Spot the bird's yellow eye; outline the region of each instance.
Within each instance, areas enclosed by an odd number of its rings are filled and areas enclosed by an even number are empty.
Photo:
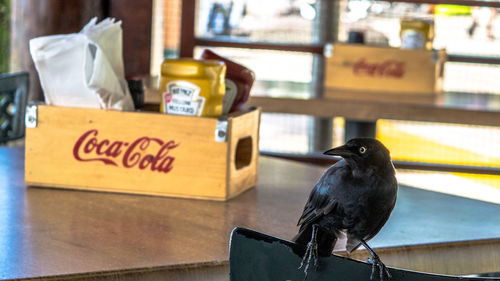
[[[362,154],[363,154],[367,151],[366,147],[362,146],[359,148],[359,152]]]

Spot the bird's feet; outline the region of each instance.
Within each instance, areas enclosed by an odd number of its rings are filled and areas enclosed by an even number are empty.
[[[368,262],[372,264],[372,269],[370,277],[370,280],[374,280],[375,272],[378,267],[379,275],[379,281],[383,281],[387,280],[385,278],[391,279],[392,277],[388,269],[378,256],[374,257],[370,258],[369,257]]]
[[[317,270],[319,266],[318,247],[317,240],[316,242],[317,225],[313,225],[312,228],[312,233],[310,242],[307,245],[306,251],[299,267],[299,270],[303,268],[305,275],[306,278],[311,265],[311,262],[314,267],[315,270]]]
[[[310,241],[307,246],[307,248],[301,263],[299,267],[299,269],[303,268],[306,275],[311,265],[311,261],[314,268],[316,271],[318,268],[319,263],[318,252],[318,246],[316,242],[317,241]]]

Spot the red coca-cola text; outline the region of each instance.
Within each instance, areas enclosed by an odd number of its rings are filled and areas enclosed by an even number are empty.
[[[108,139],[99,140],[97,137],[99,133],[95,128],[86,132],[79,137],[73,148],[73,155],[76,160],[81,161],[100,161],[107,165],[119,166],[119,162],[125,168],[131,168],[136,167],[142,170],[149,169],[152,171],[167,173],[172,170],[175,158],[169,153],[181,144],[172,140],[166,141],[156,138],[143,136],[130,143],[122,141],[111,141]],[[149,154],[145,151],[152,145],[158,146],[158,151],[154,154]]]
[[[401,79],[405,74],[405,62],[391,59],[380,62],[367,62],[365,58],[362,58],[354,63],[353,68],[353,75],[360,75],[376,77],[387,77]]]

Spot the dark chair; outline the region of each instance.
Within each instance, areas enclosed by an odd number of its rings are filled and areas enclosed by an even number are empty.
[[[29,90],[29,74],[26,72],[16,73],[0,74],[0,145],[6,144],[7,142],[23,138],[25,134],[25,113]]]
[[[320,267],[317,272],[311,268],[306,279],[303,270],[298,269],[305,251],[305,248],[294,243],[260,233],[252,230],[241,228],[235,228],[231,234],[230,243],[230,281],[257,280],[262,281],[283,280],[304,281],[322,280],[337,281],[370,281],[371,264],[366,263],[334,255],[320,259]],[[496,278],[475,278],[437,275],[390,268],[392,278],[388,281],[459,281],[500,280]],[[373,281],[379,280],[377,275]]]

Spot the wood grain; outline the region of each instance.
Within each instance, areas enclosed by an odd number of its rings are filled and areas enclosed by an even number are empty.
[[[247,103],[247,107],[257,106],[267,113],[280,113],[301,114],[327,118],[338,117],[344,117],[351,120],[372,121],[383,119],[435,122],[491,126],[500,126],[500,112],[499,101],[498,97],[481,94],[451,94],[432,96],[406,93],[401,96],[400,101],[394,101],[396,94],[380,93],[381,99],[377,100],[363,99],[364,96],[374,94],[373,92],[345,90],[329,88],[324,90],[326,94],[336,98],[322,99],[324,98],[312,99],[277,98],[258,96],[252,96]],[[152,110],[157,109],[160,99],[158,90],[149,87],[145,93],[146,102]],[[467,100],[467,104],[461,105],[463,99]]]
[[[286,239],[293,237],[297,231],[296,224],[311,188],[326,168],[266,157],[259,158],[259,181],[257,186],[228,201],[223,202],[57,189],[27,187],[24,181],[24,150],[19,148],[0,148],[0,245],[1,249],[0,280],[41,277],[45,280],[165,280],[205,280],[227,280],[229,232],[237,225]],[[498,254],[500,226],[498,222],[499,205],[462,198],[401,186],[396,207],[387,224],[377,236],[369,242],[382,256],[388,265],[444,274],[459,274],[475,272],[499,271],[500,261]],[[335,251],[344,251],[340,242]],[[470,266],[461,266],[469,260]]]
[[[466,275],[472,273],[477,273],[479,268],[483,273],[493,273],[498,272],[500,265],[500,238],[471,241],[464,241],[441,243],[435,243],[422,245],[381,248],[377,249],[377,253],[385,263],[395,265],[399,268],[407,269],[416,271],[458,275]],[[369,252],[363,249],[352,253],[349,257],[359,260],[367,260],[370,256]],[[346,251],[340,251],[335,253],[347,257]]]
[[[257,109],[236,118],[231,118],[232,123],[227,137],[232,141],[229,142],[228,165],[228,189],[227,193],[230,197],[234,197],[244,191],[249,187],[256,185],[258,177],[259,137],[260,118],[261,110]],[[240,161],[240,165],[236,164]]]
[[[395,92],[403,97],[407,93],[425,95],[434,95],[442,89],[442,78],[440,70],[443,66],[446,57],[443,51],[436,56],[439,60],[434,60],[432,51],[416,49],[406,49],[369,46],[358,44],[334,44],[332,56],[326,58],[325,75],[325,88],[342,88],[352,90],[361,90]],[[330,92],[326,92],[324,97],[329,97]]]
[[[75,108],[46,106],[40,105],[38,109],[38,124],[36,128],[28,128],[26,134],[26,182],[31,185],[104,191],[224,200],[255,185],[256,172],[240,178],[230,178],[228,158],[230,145],[233,149],[242,134],[252,135],[255,139],[258,129],[259,111],[251,112],[249,116],[236,116],[230,119],[228,125],[230,129],[232,122],[242,118],[246,123],[239,129],[234,129],[238,134],[224,142],[215,142],[215,136],[217,119],[166,115],[155,113],[137,113]],[[129,155],[140,153],[142,160],[148,155],[152,158],[162,159],[157,154],[163,145],[158,142],[169,143],[171,140],[176,147],[170,149],[166,155],[171,158],[171,170],[166,173],[152,170],[153,164],[149,164],[145,169],[139,169],[142,161],[129,168],[124,167],[127,158],[131,164],[136,161],[132,156],[126,157],[128,150],[133,151]],[[121,153],[116,157],[106,157],[99,154],[98,145],[87,141],[94,136],[97,144],[106,141],[101,152],[113,146],[113,142],[122,142]],[[143,137],[158,139],[160,141],[142,142],[134,147],[133,143]],[[81,144],[76,157],[75,148],[84,134],[94,130]],[[254,154],[254,162],[249,168],[256,168],[257,154]],[[227,189],[229,181],[239,188]],[[77,158],[86,160],[91,159],[103,159],[105,160],[78,161]],[[83,152],[88,148],[92,151],[87,154]],[[110,160],[114,163],[105,163]]]
[[[123,36],[123,50],[124,68],[126,77],[130,77],[149,74],[151,70],[150,62],[151,58],[152,32],[153,4],[153,0],[144,0],[140,1],[128,0],[109,0],[102,2],[107,2],[109,6],[109,17],[113,17],[122,22]]]
[[[286,113],[311,115],[319,117],[344,117],[351,120],[370,121],[374,121],[382,119],[404,120],[449,123],[491,126],[500,126],[500,111],[486,108],[465,108],[446,106],[407,103],[383,102],[360,100],[355,101],[347,99],[310,99],[306,100],[287,98],[271,98],[254,96],[249,99],[248,106],[260,106],[263,112]]]
[[[8,262],[0,263],[0,277],[8,279],[83,273],[118,272],[143,268],[156,269],[163,273],[187,267],[219,266],[227,263],[229,234],[235,226],[246,226],[282,237],[291,237],[296,230],[295,222],[308,190],[301,187],[310,185],[310,179],[292,175],[294,191],[286,192],[289,186],[265,185],[258,190],[252,189],[226,202],[220,202],[82,191],[26,187],[23,180],[24,174],[23,150],[0,148],[0,175],[2,214],[0,221],[2,225],[0,245]],[[285,179],[278,167],[269,167],[260,174],[267,178],[271,172]],[[292,164],[289,171],[295,175],[300,175],[301,166]],[[320,170],[305,171],[308,176],[319,176]]]
[[[355,103],[359,101],[368,101],[383,102],[397,104],[403,103],[431,105],[441,104],[444,96],[442,92],[437,92],[432,94],[428,94],[405,92],[395,92],[385,91],[383,92],[371,90],[352,90],[330,87],[324,90],[325,98],[332,99],[339,99],[350,100]]]

